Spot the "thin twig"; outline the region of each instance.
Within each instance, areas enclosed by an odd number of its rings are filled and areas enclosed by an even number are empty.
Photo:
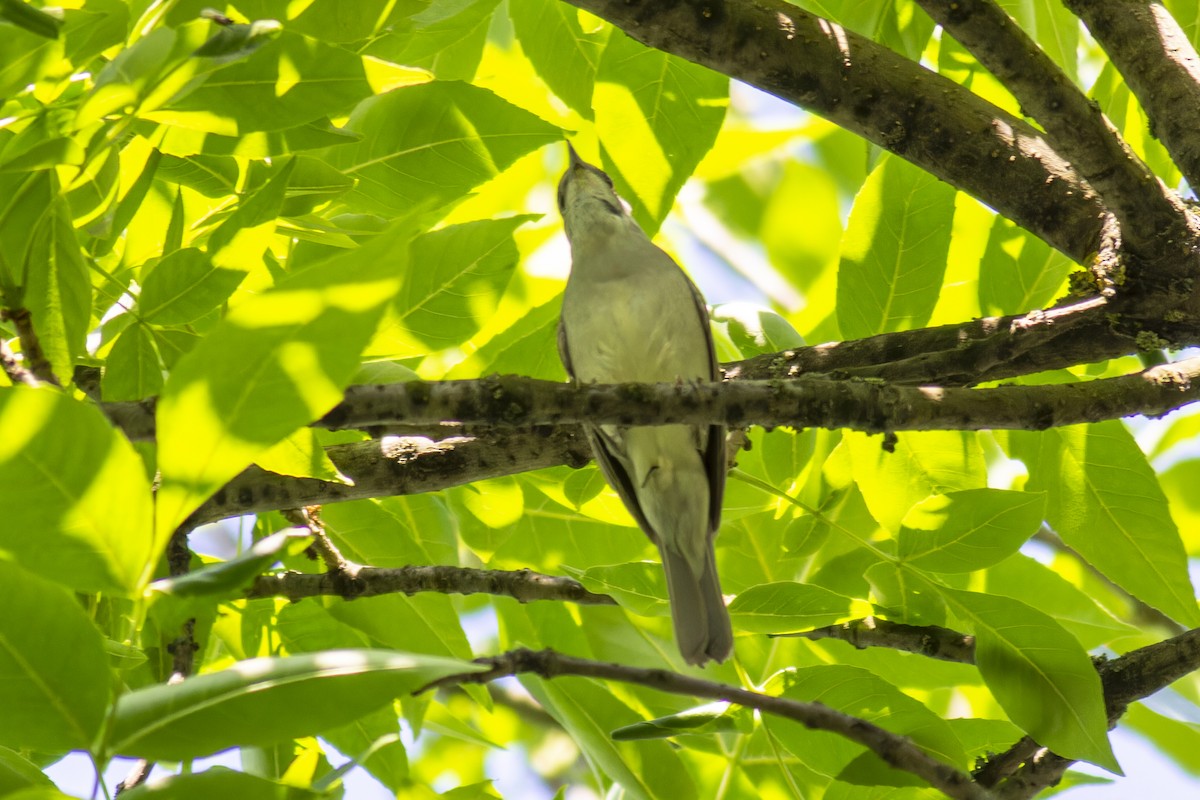
[[[32,314],[27,308],[0,308],[0,319],[11,321],[15,327],[27,368],[38,381],[58,386],[61,384],[43,350],[33,322]]]
[[[485,683],[501,678],[530,672],[546,679],[565,676],[580,676],[635,684],[670,693],[733,703],[798,722],[810,728],[833,732],[868,748],[890,765],[915,775],[955,800],[987,800],[992,795],[964,773],[928,755],[909,739],[861,719],[834,710],[821,704],[796,701],[663,670],[638,668],[571,657],[548,650],[534,651],[520,648],[494,657],[477,659],[476,663],[488,666],[488,671],[450,676],[422,687],[417,693],[438,687],[466,683]]]
[[[915,626],[872,617],[864,618],[796,633],[774,634],[772,638],[805,638],[811,640],[834,639],[846,642],[859,649],[871,647],[881,647],[923,655],[934,659],[967,664],[975,664],[975,637],[939,626]]]
[[[14,385],[38,386],[41,382],[37,378],[29,369],[25,368],[21,362],[15,355],[4,341],[0,339],[0,368]]]

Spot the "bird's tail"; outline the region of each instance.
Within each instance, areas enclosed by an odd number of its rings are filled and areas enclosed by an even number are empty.
[[[732,651],[732,633],[730,620],[722,595],[716,568],[712,541],[708,544],[701,575],[697,575],[684,555],[665,546],[661,548],[676,639],[681,653],[687,663],[702,666],[707,660],[724,661]]]

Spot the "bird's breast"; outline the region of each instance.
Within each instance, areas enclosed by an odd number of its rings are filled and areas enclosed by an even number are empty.
[[[670,269],[651,269],[608,279],[575,280],[574,274],[564,297],[564,318],[568,320],[567,335],[572,365],[577,379],[586,382],[668,382],[678,380],[711,380],[707,320],[701,317],[685,275],[659,251]]]

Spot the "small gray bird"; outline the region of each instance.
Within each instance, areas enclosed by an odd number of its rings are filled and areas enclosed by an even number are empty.
[[[705,303],[696,287],[668,254],[654,245],[624,208],[607,174],[581,160],[570,145],[570,162],[558,188],[558,204],[572,252],[572,268],[565,291],[559,330],[559,354],[572,380],[588,383],[715,381],[720,379]],[[732,649],[732,632],[714,561],[714,538],[719,527],[725,476],[725,429],[723,425],[599,426],[586,428],[600,471],[662,555],[677,643],[686,662],[697,665],[727,659]]]

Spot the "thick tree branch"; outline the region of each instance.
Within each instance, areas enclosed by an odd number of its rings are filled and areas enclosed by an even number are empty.
[[[276,475],[253,465],[225,486],[196,511],[188,523],[189,527],[237,515],[361,499],[431,492],[484,479],[560,465],[583,466],[591,457],[590,449],[577,428],[570,427],[554,430],[497,430],[470,437],[455,437],[436,442],[425,437],[391,437],[325,448],[327,454],[341,473],[355,482],[351,485],[315,479]]]
[[[1027,112],[1045,128],[1055,149],[1065,156],[1080,172],[1120,221],[1124,241],[1137,251],[1151,253],[1160,251],[1162,237],[1181,239],[1186,231],[1186,214],[1182,204],[1132,152],[1102,113],[994,0],[919,0],[920,5],[1009,89]]]
[[[279,596],[294,600],[318,596],[336,596],[346,600],[395,593],[433,592],[464,595],[480,593],[511,597],[523,603],[542,600],[565,601],[583,605],[617,605],[613,598],[591,592],[572,578],[545,575],[528,570],[509,571],[476,569],[451,566],[414,566],[399,568],[384,568],[349,565],[349,569],[313,574],[288,572],[259,576],[245,595],[250,599]]]
[[[556,383],[514,376],[494,376],[476,381],[420,382],[350,387],[344,402],[317,424],[336,429],[403,424],[425,425],[442,421],[503,426],[560,425],[586,422],[631,425],[694,424],[717,421],[738,425],[846,428],[874,433],[909,430],[1042,429],[1142,414],[1157,417],[1200,398],[1200,357],[1125,376],[1072,384],[965,389],[897,386],[868,380],[833,380],[823,376],[801,377],[785,381],[741,381],[722,383],[581,385]]]
[[[982,318],[963,323],[881,334],[859,340],[834,342],[775,353],[722,365],[729,380],[792,378],[813,373],[826,373],[841,377],[876,378],[899,384],[935,384],[945,386],[965,386],[1113,358],[1136,352],[1136,341],[1113,331],[1113,310],[1103,297],[1029,314]],[[156,397],[135,401],[103,403],[104,413],[133,441],[154,439]],[[447,434],[446,429],[435,425],[419,429],[412,426],[406,433],[434,436]]]
[[[480,432],[435,441],[424,436],[397,436],[326,448],[332,461],[354,484],[276,475],[253,466],[225,486],[195,512],[187,528],[231,516],[369,498],[430,492],[484,479],[561,465],[583,466],[592,456],[577,426],[580,421],[643,425],[723,421],[736,425],[847,428],[875,433],[914,430],[1042,429],[1140,414],[1158,416],[1200,399],[1200,357],[1121,377],[1071,384],[964,389],[895,386],[871,381],[804,377],[783,381],[742,381],[719,384],[575,386],[514,376],[496,376],[480,380],[350,387],[343,403],[320,423],[333,427],[411,426],[454,431],[442,421],[452,419]]]
[[[1159,3],[1146,0],[1065,0],[1064,5],[1080,17],[1121,74],[1147,114],[1153,133],[1165,146],[1191,186],[1200,185],[1200,57],[1174,17]]]
[[[911,162],[976,197],[1078,261],[1096,249],[1102,210],[1093,191],[1037,130],[945,78],[931,72],[887,48],[781,0],[684,0],[667,4],[649,0],[567,0],[615,24],[638,41],[726,74],[820,115]]]
[[[724,366],[727,379],[773,379],[825,372],[840,377],[876,378],[899,384],[934,384],[944,386],[965,386],[1104,360],[1137,351],[1135,340],[1113,331],[1114,310],[1104,297],[1095,298],[1029,314],[979,318],[970,322],[881,334],[858,340],[828,343],[774,354],[767,354]]]
[[[466,683],[487,683],[500,678],[531,673],[546,679],[568,676],[578,676],[636,684],[664,692],[733,703],[798,722],[810,728],[833,732],[868,748],[890,765],[919,777],[948,796],[960,800],[986,800],[992,796],[964,773],[929,756],[909,739],[886,730],[864,720],[841,713],[818,703],[799,702],[659,669],[644,669],[571,657],[547,650],[535,651],[522,649],[475,661],[490,668],[485,672],[454,675],[435,682],[418,691]]]

